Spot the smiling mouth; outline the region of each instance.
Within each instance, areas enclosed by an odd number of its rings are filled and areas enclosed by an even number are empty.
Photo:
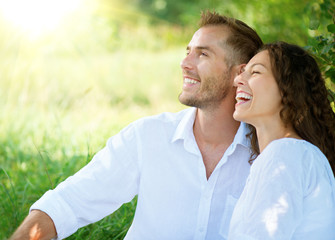
[[[192,84],[196,84],[200,82],[190,78],[184,78],[184,83]]]
[[[250,101],[253,97],[251,95],[244,93],[240,93],[242,92],[238,93],[237,94],[235,98],[237,102],[237,104],[245,103],[246,102]]]

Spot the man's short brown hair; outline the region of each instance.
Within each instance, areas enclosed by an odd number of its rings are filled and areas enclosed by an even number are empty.
[[[224,16],[219,14],[214,11],[213,12],[207,11],[201,12],[201,18],[199,24],[200,28],[207,26],[221,26],[225,27],[230,31],[229,35],[226,40],[222,40],[222,47],[228,51],[228,55],[225,60],[226,60],[228,66],[231,67],[238,64],[247,63],[257,52],[260,47],[262,47],[263,43],[261,39],[256,32],[256,31],[240,20]]]

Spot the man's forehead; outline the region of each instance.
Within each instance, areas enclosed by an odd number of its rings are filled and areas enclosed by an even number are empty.
[[[226,26],[222,25],[208,25],[210,26],[206,26],[202,27],[196,31],[192,38],[187,47],[187,50],[190,50],[191,48],[200,49],[206,49],[215,52],[219,50],[224,48],[227,37],[228,39],[229,33],[230,35],[229,30]]]
[[[211,44],[221,42],[226,40],[230,33],[227,27],[223,25],[209,25],[207,26],[202,27],[195,32],[190,42],[190,45],[196,44],[205,45],[209,45],[210,42]]]
[[[228,36],[230,32],[228,27],[224,25],[207,25],[198,29],[195,34],[202,35],[210,35],[220,37],[224,37]]]

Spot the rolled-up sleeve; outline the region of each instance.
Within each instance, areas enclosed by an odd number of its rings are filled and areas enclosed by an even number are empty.
[[[141,158],[139,148],[140,144],[139,135],[136,131],[136,126],[130,125],[118,134],[108,140],[106,146],[94,156],[91,162],[74,175],[70,177],[60,184],[53,190],[47,192],[35,203],[31,207],[31,209],[38,209],[48,214],[54,222],[57,231],[58,239],[62,239],[74,233],[77,229],[86,225],[97,221],[117,210],[123,203],[131,201],[138,192]]]

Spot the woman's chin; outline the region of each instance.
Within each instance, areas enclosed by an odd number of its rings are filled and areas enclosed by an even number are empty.
[[[242,115],[239,111],[235,110],[233,114],[233,118],[237,121],[243,121],[243,113]]]
[[[235,112],[233,114],[233,118],[237,121],[244,122],[250,124],[251,124],[250,119],[242,113],[239,112],[235,110]]]

